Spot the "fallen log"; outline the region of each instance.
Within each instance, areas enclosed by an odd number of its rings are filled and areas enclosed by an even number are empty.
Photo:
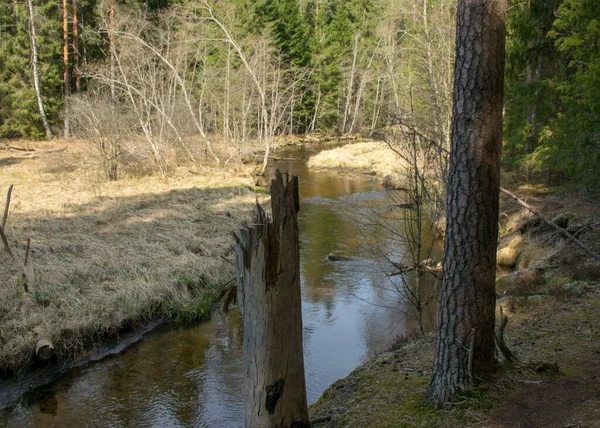
[[[35,149],[31,149],[14,146],[5,145],[5,146],[0,147],[0,150],[9,150],[20,151],[31,152],[35,151]]]
[[[536,210],[531,206],[511,192],[503,188],[500,188],[501,191],[511,197],[521,205],[539,218],[544,222],[553,228],[558,231],[569,240],[574,243],[582,249],[589,255],[596,260],[600,261],[600,255],[593,251],[565,229],[561,227],[552,221],[548,219],[543,215]]]

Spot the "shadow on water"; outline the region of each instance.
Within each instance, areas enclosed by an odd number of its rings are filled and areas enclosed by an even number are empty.
[[[239,311],[234,310],[227,316],[216,312],[210,321],[194,327],[156,331],[145,336],[139,343],[120,354],[74,372],[35,393],[32,399],[20,403],[11,411],[0,416],[0,425],[11,427],[38,426],[157,426],[243,427],[243,386],[241,330]],[[272,166],[298,175],[301,204],[299,219],[301,246],[301,282],[303,302],[304,346],[308,401],[313,403],[332,382],[347,375],[365,359],[388,348],[393,337],[411,335],[417,325],[402,315],[408,309],[380,264],[374,261],[368,248],[364,246],[356,221],[348,214],[346,200],[351,197],[370,207],[388,203],[385,193],[375,181],[351,179],[333,174],[316,173],[308,170],[305,160],[321,148],[312,146],[290,149],[281,157],[300,159],[278,161]],[[349,256],[349,261],[332,262],[327,259],[329,253],[339,253]]]

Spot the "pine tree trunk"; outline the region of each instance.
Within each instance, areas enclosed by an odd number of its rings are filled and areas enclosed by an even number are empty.
[[[37,48],[34,15],[32,0],[28,0],[29,26],[32,57],[32,61],[34,84],[40,114],[47,138],[52,138],[52,132],[49,125],[46,114],[41,93],[40,76],[38,63],[39,59]]]
[[[496,253],[498,229],[500,162],[502,142],[502,118],[506,0],[460,0],[458,6],[451,159],[447,204],[447,224],[437,339],[436,355],[426,401],[436,405],[448,403],[454,394],[473,383],[478,378],[495,370],[494,346]]]
[[[243,347],[246,384],[245,389],[245,427],[309,427],[303,357],[298,228],[297,223],[297,213],[299,209],[298,188],[298,177],[294,176],[284,184],[282,175],[277,169],[276,176],[271,185],[272,222],[257,203],[253,225],[240,228],[236,250],[236,259],[239,300],[243,314]]]
[[[63,73],[64,95],[64,138],[70,138],[70,118],[69,97],[70,93],[69,64],[69,48],[68,25],[68,6],[67,0],[63,0],[62,4],[63,8]]]
[[[74,68],[75,80],[75,92],[78,94],[81,88],[80,82],[81,76],[79,65],[80,66],[79,40],[78,33],[79,33],[78,28],[77,1],[78,0],[72,0],[72,8],[73,22],[72,26],[73,40]]]

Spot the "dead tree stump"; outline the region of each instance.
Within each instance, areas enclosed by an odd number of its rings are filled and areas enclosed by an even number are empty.
[[[303,354],[299,254],[299,234],[296,215],[299,210],[298,176],[284,178],[278,169],[271,187],[272,222],[257,201],[253,224],[240,227],[235,250],[236,258],[237,284],[239,296],[238,303],[243,313],[243,345],[245,380],[245,427],[309,427]]]

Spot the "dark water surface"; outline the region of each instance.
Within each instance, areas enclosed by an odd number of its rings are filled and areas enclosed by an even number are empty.
[[[163,328],[148,335],[122,353],[70,373],[52,384],[36,391],[10,411],[0,415],[0,426],[13,427],[97,427],[243,427],[243,388],[241,327],[239,312],[235,310],[226,316],[216,312],[211,321],[189,328]],[[352,207],[367,208],[388,203],[384,190],[368,177],[353,180],[340,175],[312,172],[306,168],[305,160],[323,148],[312,145],[288,150],[277,155],[297,160],[279,161],[273,166],[299,175],[301,206],[299,216],[301,239],[301,262],[305,360],[308,401],[313,403],[332,382],[347,375],[359,364],[370,356],[385,349],[394,337],[415,328],[414,323],[409,326],[398,312],[403,303],[378,264],[373,262],[370,250],[361,244],[361,233],[348,213]],[[358,259],[345,262],[331,262],[326,258],[332,251]]]

